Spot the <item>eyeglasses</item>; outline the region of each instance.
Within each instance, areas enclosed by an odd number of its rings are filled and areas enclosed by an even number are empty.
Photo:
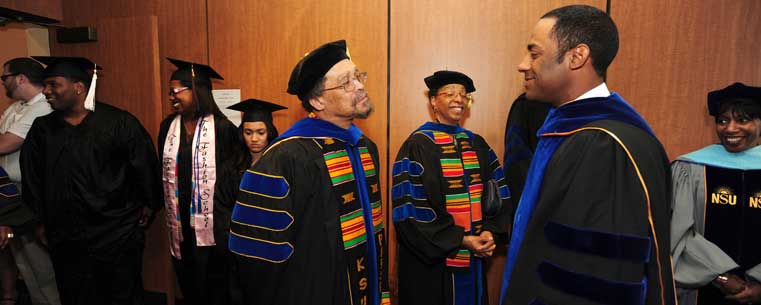
[[[356,89],[356,85],[355,81],[361,84],[365,84],[367,77],[367,72],[356,71],[353,76],[353,78],[350,78],[346,81],[340,85],[331,88],[323,89],[322,92],[330,90],[338,89],[339,88],[343,88],[345,92],[351,92]]]
[[[21,74],[22,73],[11,73],[13,74],[8,74],[0,76],[0,81],[1,79],[4,83],[5,82],[7,78],[14,76],[17,76]]]
[[[471,94],[462,92],[448,91],[444,91],[436,94],[438,96],[443,96],[449,99],[453,99],[457,97],[467,100],[471,99]]]
[[[181,87],[177,88],[170,88],[169,93],[168,91],[169,96],[175,96],[180,93],[182,92],[190,89],[190,87]]]

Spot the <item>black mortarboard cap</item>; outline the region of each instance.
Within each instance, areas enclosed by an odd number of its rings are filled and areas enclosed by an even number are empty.
[[[192,83],[194,74],[195,74],[195,81],[210,86],[211,82],[211,79],[216,79],[223,80],[223,77],[212,68],[210,66],[202,64],[185,61],[166,57],[170,62],[177,67],[177,70],[172,73],[170,80],[178,80]]]
[[[103,69],[87,58],[79,57],[66,57],[44,56],[34,56],[32,57],[46,65],[43,75],[44,78],[60,76],[80,81],[88,85],[88,92],[85,98],[84,104],[84,108],[91,111],[95,111],[95,96],[97,81],[97,70]],[[90,74],[92,71],[92,77]]]
[[[242,122],[272,121],[272,112],[287,109],[287,107],[272,103],[256,99],[248,99],[227,107],[228,109],[240,111],[244,113]]]
[[[46,65],[46,67],[43,72],[43,78],[60,76],[82,81],[89,83],[91,76],[91,72],[96,69],[100,70],[103,69],[87,58],[79,57],[67,57],[45,56],[33,56],[31,57]]]
[[[747,86],[738,82],[719,90],[709,92],[707,96],[709,114],[713,116],[717,116],[721,106],[721,103],[729,99],[738,98],[744,98],[753,100],[761,105],[761,87]]]
[[[432,75],[425,78],[424,81],[429,90],[437,90],[442,87],[449,84],[460,84],[464,86],[467,94],[476,90],[473,83],[472,79],[466,75],[462,73],[454,71],[443,70],[436,72]]]
[[[318,81],[322,79],[327,72],[337,63],[345,59],[350,59],[345,40],[339,40],[322,45],[322,46],[306,54],[297,64],[294,68],[289,79],[287,93],[297,95],[301,101],[306,102],[306,97]]]

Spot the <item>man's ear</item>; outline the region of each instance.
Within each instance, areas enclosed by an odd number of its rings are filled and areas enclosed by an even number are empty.
[[[73,83],[74,90],[78,95],[81,94],[87,94],[88,90],[84,84],[84,83],[80,81],[77,81]]]
[[[582,68],[590,59],[590,50],[588,45],[582,43],[569,50],[570,54],[570,62],[569,62],[571,70],[576,70]]]
[[[314,110],[319,112],[325,109],[325,102],[320,99],[316,97],[312,97],[314,98],[310,98],[309,103]]]

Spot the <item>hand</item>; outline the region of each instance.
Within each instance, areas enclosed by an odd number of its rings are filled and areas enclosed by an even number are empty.
[[[139,226],[145,228],[149,226],[152,222],[154,218],[154,211],[151,209],[147,207],[143,207],[142,211],[141,212],[138,223]]]
[[[471,251],[475,256],[480,257],[487,257],[491,255],[496,247],[491,233],[487,231],[483,231],[479,236],[463,236],[462,247],[463,247]]]
[[[11,227],[7,226],[0,226],[0,249],[4,249],[10,242],[13,237],[14,232],[13,231]]]
[[[727,299],[733,300],[741,304],[750,304],[757,303],[761,302],[761,283],[752,280],[746,282],[743,290],[738,293],[726,296]]]
[[[48,247],[48,241],[46,237],[45,228],[43,225],[38,225],[35,229],[35,235],[38,241],[46,248]]]
[[[723,294],[728,295],[733,295],[739,293],[745,289],[745,281],[736,275],[734,274],[723,274],[718,276],[712,283],[720,289]]]
[[[492,256],[494,250],[495,250],[496,246],[492,233],[489,231],[483,231],[480,235],[482,241],[485,241],[482,245],[480,253],[480,257],[488,257]]]

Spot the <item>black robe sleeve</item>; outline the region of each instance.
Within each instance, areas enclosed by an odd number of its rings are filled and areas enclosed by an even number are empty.
[[[404,245],[422,261],[432,265],[453,254],[460,248],[465,232],[463,227],[455,225],[453,217],[447,212],[442,181],[439,148],[423,134],[415,134],[404,142],[397,155],[395,163],[403,164],[399,162],[409,163],[410,170],[393,172],[392,200],[394,210],[408,204],[413,204],[415,212],[409,215],[402,216],[398,213],[393,217],[398,241]]]
[[[22,199],[26,206],[38,215],[44,218],[40,213],[43,212],[42,205],[43,186],[45,185],[44,164],[45,157],[43,147],[44,147],[45,129],[40,127],[41,123],[35,120],[32,125],[23,144],[21,149],[20,164],[22,175],[22,188],[24,193]]]
[[[131,114],[125,113],[124,117],[123,128],[117,129],[120,134],[116,137],[123,140],[122,144],[127,154],[127,160],[133,185],[134,199],[155,212],[163,208],[163,203],[160,166],[151,137],[138,120]]]
[[[316,142],[310,139],[290,139],[279,142],[268,150],[254,166],[244,174],[233,212],[230,234],[230,250],[235,254],[239,278],[246,304],[348,304],[349,300],[343,299],[347,288],[346,273],[338,212],[337,206],[341,204],[334,195],[321,150]]]

